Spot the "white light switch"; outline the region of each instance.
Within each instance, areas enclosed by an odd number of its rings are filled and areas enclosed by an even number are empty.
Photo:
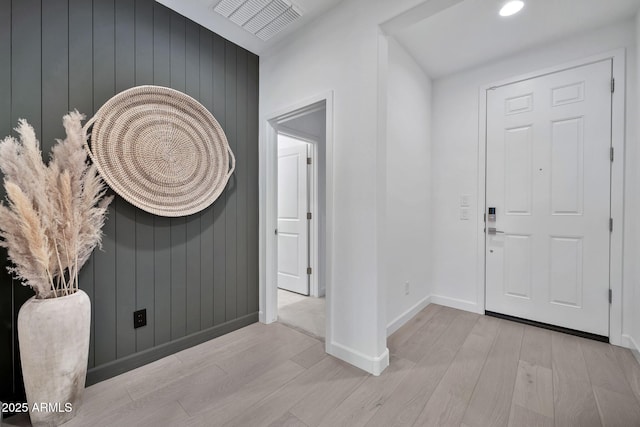
[[[470,209],[468,208],[463,208],[465,207],[461,208],[460,209],[460,220],[465,220],[465,221],[470,219]]]
[[[464,194],[460,196],[460,207],[470,207],[470,195],[466,194]]]

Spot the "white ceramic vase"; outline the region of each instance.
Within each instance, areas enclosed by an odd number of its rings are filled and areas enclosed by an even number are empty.
[[[71,419],[77,411],[85,384],[90,336],[91,308],[90,300],[86,293],[80,290],[72,295],[49,299],[30,299],[21,307],[18,317],[18,334],[23,377],[31,421],[34,426],[57,426]]]

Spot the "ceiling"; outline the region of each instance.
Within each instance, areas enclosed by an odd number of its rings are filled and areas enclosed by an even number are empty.
[[[640,0],[525,0],[525,7],[521,12],[511,17],[503,18],[498,15],[499,7],[505,2],[498,0],[464,0],[464,1],[414,25],[401,30],[394,34],[399,42],[403,45],[429,75],[434,79],[501,58],[529,48],[583,31],[634,17],[640,6]]]
[[[302,11],[302,16],[266,42],[253,35],[213,10],[220,0],[155,0],[160,3],[229,40],[254,53],[259,55],[269,48],[299,29],[342,1],[343,0],[292,0],[290,1]]]

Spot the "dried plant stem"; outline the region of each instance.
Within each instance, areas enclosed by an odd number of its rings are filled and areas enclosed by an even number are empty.
[[[71,270],[72,266],[71,262],[69,258],[69,253],[67,241],[64,231],[62,231],[63,239],[67,261],[67,268],[69,275],[69,279],[68,286],[64,286],[69,288],[72,292],[74,291],[72,285],[73,276]],[[63,271],[63,275],[64,277],[64,273]]]
[[[78,252],[76,248],[75,252],[76,254],[74,266],[75,266],[75,288],[77,292],[79,290],[78,271]]]
[[[55,252],[59,267],[60,271],[60,276],[59,276],[62,280],[64,293],[67,294],[67,284],[66,280],[64,276],[64,269],[62,265],[57,247],[55,247]]]
[[[50,163],[43,162],[35,132],[27,122],[21,119],[16,130],[20,138],[7,137],[0,142],[0,171],[4,176],[8,205],[0,201],[0,246],[6,248],[13,265],[8,267],[15,277],[34,290],[37,298],[48,298],[69,295],[79,290],[79,271],[90,256],[94,248],[101,245],[102,229],[112,197],[105,197],[105,188],[96,168],[90,164],[84,146],[87,136],[82,127],[84,116],[76,111],[64,116],[63,123],[67,137],[53,146]]]
[[[51,283],[53,283],[53,278],[50,273],[48,269],[47,270],[47,274]],[[52,286],[52,290],[55,298],[56,296],[56,299],[58,295],[57,294],[55,286]]]

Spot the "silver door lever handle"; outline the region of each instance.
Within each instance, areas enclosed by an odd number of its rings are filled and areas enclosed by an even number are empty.
[[[497,230],[495,227],[489,227],[488,230],[488,234],[491,235],[502,234],[505,232]]]

